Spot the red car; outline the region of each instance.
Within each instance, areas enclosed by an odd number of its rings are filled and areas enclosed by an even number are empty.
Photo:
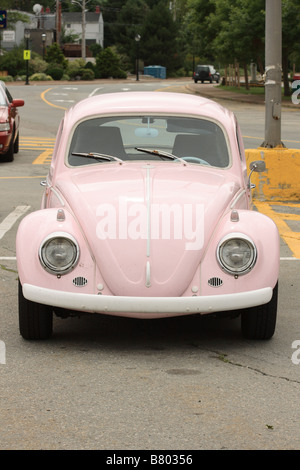
[[[20,117],[17,108],[24,105],[24,100],[18,99],[13,99],[4,82],[0,81],[0,160],[7,162],[13,161],[14,153],[17,153],[19,149],[19,127]]]

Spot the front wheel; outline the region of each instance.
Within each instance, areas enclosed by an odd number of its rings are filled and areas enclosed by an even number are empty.
[[[19,290],[18,294],[19,298],[19,327],[20,333],[24,339],[31,340],[48,339],[52,335],[53,325],[53,314],[52,307],[40,304],[27,300],[24,296],[22,290],[22,286],[19,280]]]
[[[2,161],[7,162],[12,162],[14,159],[14,147],[13,136],[12,136],[10,144],[8,150],[4,156],[3,155]]]
[[[15,154],[19,152],[19,133],[18,133],[14,142],[14,145],[13,150]]]
[[[273,295],[270,301],[266,304],[258,306],[243,310],[241,314],[241,328],[243,336],[248,339],[270,339],[273,335],[275,331],[277,314],[278,286],[278,282],[273,290]]]

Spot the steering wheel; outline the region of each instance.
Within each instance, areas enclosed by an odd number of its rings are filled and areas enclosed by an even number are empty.
[[[210,163],[205,160],[198,157],[192,156],[184,156],[179,158],[188,162],[201,164],[211,166]]]

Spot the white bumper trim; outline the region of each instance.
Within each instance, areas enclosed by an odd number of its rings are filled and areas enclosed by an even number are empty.
[[[269,287],[247,292],[220,295],[204,296],[180,297],[136,297],[95,295],[80,293],[75,293],[59,291],[35,286],[25,283],[23,286],[23,294],[26,299],[35,302],[51,306],[86,312],[100,313],[139,318],[159,318],[172,316],[187,315],[197,313],[201,314],[241,309],[264,304],[270,301],[272,297],[273,289]]]

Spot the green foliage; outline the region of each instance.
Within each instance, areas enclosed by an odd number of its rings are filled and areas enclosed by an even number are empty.
[[[144,61],[145,65],[158,65],[166,67],[167,73],[168,76],[176,74],[176,72],[182,65],[179,49],[178,45],[176,41],[178,26],[174,20],[164,0],[155,5],[145,18],[141,33],[140,56]]]
[[[64,71],[63,67],[59,66],[56,64],[49,64],[49,65],[46,70],[46,74],[51,76],[53,80],[61,80],[64,73]]]
[[[92,54],[93,57],[96,57],[99,52],[101,52],[102,48],[100,44],[95,43],[90,45],[89,44],[89,49]]]
[[[55,43],[51,46],[47,47],[45,58],[45,59],[48,63],[55,64],[62,66],[63,69],[66,70],[68,65],[68,61],[65,58],[61,49],[57,43]]]
[[[14,76],[22,74],[26,74],[26,62],[23,57],[23,48],[19,48],[15,47],[12,51],[6,53],[0,57],[0,71],[7,71],[9,75]],[[32,74],[32,70],[29,63],[29,70]]]
[[[51,81],[52,79],[53,78],[48,75],[43,73],[36,73],[32,75],[29,78],[30,81]]]
[[[32,54],[32,58],[30,61],[30,66],[33,74],[34,73],[41,73],[45,72],[48,66],[48,63],[42,59],[40,55],[33,53]]]
[[[8,76],[2,76],[0,77],[1,81],[6,82],[10,82],[14,81],[14,78],[10,75],[6,75]]]
[[[125,71],[121,69],[119,56],[113,52],[111,48],[107,48],[102,51],[96,56],[95,73],[96,78],[127,78],[127,75]]]

